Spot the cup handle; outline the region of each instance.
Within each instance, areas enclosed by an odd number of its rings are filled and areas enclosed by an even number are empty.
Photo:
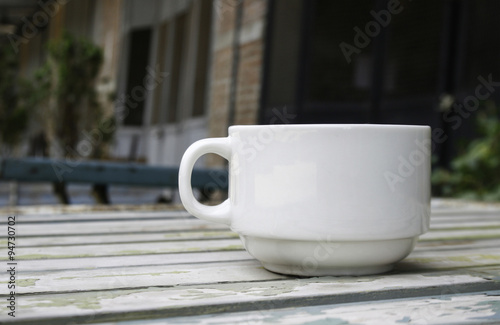
[[[192,144],[185,152],[180,163],[178,184],[180,197],[183,204],[187,211],[196,217],[210,221],[222,223],[229,225],[231,216],[231,207],[229,198],[220,204],[215,206],[207,206],[197,201],[193,194],[191,183],[191,176],[194,165],[198,158],[207,153],[214,153],[219,155],[228,160],[231,154],[231,142],[229,137],[224,138],[211,138],[200,140]]]

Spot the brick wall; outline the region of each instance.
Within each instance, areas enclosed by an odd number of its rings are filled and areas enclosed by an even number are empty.
[[[267,0],[215,0],[214,9],[216,11],[214,24],[214,44],[212,56],[212,73],[209,88],[210,93],[209,114],[209,137],[219,137],[227,135],[230,100],[230,91],[232,82],[233,46],[236,13],[238,4],[243,6],[243,13],[241,29],[239,35],[239,55],[235,110],[234,115],[234,124],[257,124],[260,95],[260,90],[265,23],[268,5]],[[212,165],[220,164],[220,160],[210,156],[207,162]]]

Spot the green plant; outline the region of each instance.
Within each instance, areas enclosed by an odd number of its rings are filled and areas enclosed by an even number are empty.
[[[21,140],[22,136],[28,125],[29,107],[18,105],[20,96],[18,87],[16,85],[18,65],[18,58],[12,47],[3,44],[0,48],[0,137],[0,144],[3,154],[12,150],[15,146]]]
[[[473,200],[500,201],[500,120],[496,108],[492,103],[488,103],[486,108],[477,113],[477,125],[479,137],[467,143],[463,151],[451,163],[449,169],[438,169],[433,172],[432,179],[432,183],[436,194],[446,196],[450,196]]]
[[[98,158],[105,156],[105,147],[110,141],[113,135],[108,128],[96,142],[92,144],[92,152],[78,153],[78,144],[88,134],[98,129],[100,125],[109,125],[114,123],[114,117],[106,115],[98,101],[95,89],[96,82],[103,59],[102,50],[87,39],[77,37],[65,32],[61,38],[48,42],[48,60],[36,71],[32,84],[24,87],[28,94],[24,103],[38,108],[39,118],[47,137],[52,154],[69,157],[80,156]]]

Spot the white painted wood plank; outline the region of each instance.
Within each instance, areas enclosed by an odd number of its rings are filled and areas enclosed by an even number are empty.
[[[49,259],[27,260],[18,261],[18,270],[21,275],[31,272],[40,272],[70,270],[89,270],[101,268],[114,268],[140,266],[165,265],[185,264],[190,263],[194,264],[203,263],[213,263],[230,261],[253,260],[253,257],[243,250],[238,251],[219,251],[196,253],[156,254],[138,256],[134,255],[95,257],[68,258],[62,259]]]
[[[462,224],[473,223],[483,223],[487,225],[490,224],[496,224],[499,220],[500,222],[500,217],[487,217],[489,218],[478,216],[467,216],[467,218],[449,218],[431,219],[431,228],[435,225],[448,225],[451,227],[456,227]]]
[[[489,210],[500,210],[500,204],[493,202],[479,202],[467,201],[459,199],[439,198],[431,198],[431,211],[448,211],[452,212],[459,211],[474,211],[478,210],[482,211]]]
[[[473,216],[490,217],[494,217],[500,215],[500,207],[495,207],[491,208],[485,207],[487,208],[475,209],[457,209],[435,210],[431,210],[431,216],[437,218],[447,218]]]
[[[353,324],[376,325],[399,324],[479,324],[498,323],[500,312],[500,296],[484,294],[473,294],[456,296],[444,295],[414,299],[398,299],[379,302],[372,302],[287,308],[271,310],[262,309],[249,312],[242,312],[183,317],[176,317],[141,321],[141,324],[151,325],[160,324],[206,325],[213,324],[274,324],[278,325],[319,324]],[[133,321],[98,323],[102,325],[117,325],[138,324]]]
[[[237,234],[231,231],[219,230],[206,230],[204,231],[175,232],[155,233],[151,233],[147,234],[141,233],[124,234],[94,235],[49,236],[39,237],[21,237],[17,238],[16,247],[51,246],[78,245],[99,244],[125,243],[144,242],[163,242],[168,241],[191,240],[216,239],[226,239],[239,238]],[[7,239],[0,239],[0,247],[7,246]]]
[[[67,245],[113,243],[153,242],[183,240],[210,239],[221,239],[238,238],[237,234],[228,230],[207,230],[203,231],[198,231],[154,233],[101,234],[73,235],[57,236],[59,235],[35,237],[17,237],[17,247],[42,246]],[[474,229],[467,230],[455,230],[451,229],[439,230],[432,229],[428,232],[420,237],[421,241],[477,239],[485,239],[500,238],[500,228]],[[0,247],[6,246],[8,240],[4,237],[6,239],[0,239]],[[20,225],[21,228],[25,225]]]
[[[163,211],[101,211],[81,213],[43,214],[33,214],[29,215],[23,214],[17,215],[20,222],[41,222],[56,221],[103,220],[117,219],[117,220],[142,218],[152,219],[156,218],[160,219],[167,218],[190,218],[193,216],[184,210],[167,210]],[[431,221],[436,222],[445,222],[450,220],[454,221],[461,220],[470,220],[468,221],[481,220],[488,221],[500,219],[500,209],[496,210],[485,210],[467,211],[457,210],[451,211],[431,212]]]
[[[94,290],[125,289],[153,287],[172,287],[178,285],[188,286],[202,284],[216,284],[220,282],[247,282],[283,279],[288,277],[265,270],[257,260],[246,260],[248,261],[226,262],[199,264],[168,265],[152,266],[122,267],[88,270],[69,270],[50,272],[23,273],[18,280],[20,284],[17,290],[18,294],[52,292],[78,292]]]
[[[244,249],[239,238],[237,239],[229,239],[194,241],[183,241],[144,243],[111,244],[70,246],[61,246],[16,248],[16,260],[33,259],[60,258],[68,258],[98,256],[137,255],[186,252],[220,251],[227,250],[239,250]],[[0,260],[6,260],[8,257],[6,248],[0,250]]]
[[[491,229],[481,229],[459,230],[447,230],[441,231],[434,229],[420,236],[420,241],[439,240],[447,240],[470,239],[481,239],[496,238],[500,238],[500,228],[493,228]]]
[[[417,273],[427,271],[436,271],[444,269],[454,270],[455,272],[459,273],[462,268],[483,267],[491,266],[500,268],[500,251],[496,246],[488,249],[442,251],[421,251],[417,250],[396,265],[395,270],[397,272],[403,271]]]
[[[159,232],[165,231],[200,230],[209,229],[226,230],[230,228],[222,224],[210,222],[206,222],[198,219],[180,219],[178,220],[140,220],[118,221],[88,222],[64,222],[52,224],[51,223],[43,224],[22,224],[16,225],[17,233],[18,237],[26,236],[71,235],[78,235],[118,233],[136,233]],[[5,238],[5,232],[0,235]]]
[[[450,252],[458,250],[462,250],[479,251],[484,249],[495,248],[500,247],[500,238],[493,238],[491,239],[488,238],[484,239],[468,239],[460,240],[462,239],[454,240],[429,240],[419,241],[415,247],[413,251],[448,251]]]
[[[118,220],[143,219],[157,219],[180,218],[193,218],[186,210],[180,210],[178,211],[114,211],[104,212],[80,213],[70,214],[66,213],[62,214],[49,214],[17,215],[18,223],[42,222],[85,221]]]
[[[415,257],[437,257],[439,258],[449,256],[462,256],[477,255],[492,256],[496,256],[500,255],[500,249],[495,245],[491,245],[488,247],[471,247],[467,245],[462,245],[459,249],[447,250],[432,250],[433,246],[420,246],[423,244],[429,244],[427,243],[417,243],[417,247],[420,248],[415,250],[406,258]]]
[[[185,210],[170,211],[112,211],[80,213],[70,214],[71,213],[57,214],[34,214],[30,215],[22,214],[17,216],[20,222],[39,222],[58,221],[101,220],[110,220],[114,219],[121,220],[144,218],[152,219],[156,218],[160,219],[167,218],[189,218],[194,217]],[[500,209],[492,211],[487,210],[467,211],[463,211],[459,210],[451,212],[449,211],[437,213],[431,212],[431,220],[437,222],[454,220],[496,220],[500,219]]]
[[[370,300],[372,294],[378,292],[386,292],[397,298],[399,293],[404,295],[409,290],[423,294],[441,289],[444,293],[451,286],[457,290],[465,289],[472,285],[479,286],[489,285],[490,281],[479,276],[467,275],[440,275],[396,274],[383,276],[334,278],[330,277],[239,283],[227,283],[207,285],[200,284],[195,286],[125,290],[92,291],[77,293],[57,294],[21,295],[17,297],[18,308],[23,311],[19,316],[18,320],[33,318],[39,322],[48,317],[65,317],[74,319],[75,316],[90,317],[95,321],[109,316],[109,313],[128,313],[128,317],[135,312],[142,316],[151,315],[151,311],[155,311],[155,316],[160,314],[174,316],[188,310],[195,313],[198,308],[206,313],[212,310],[222,311],[246,302],[247,306],[268,306],[264,309],[275,309],[281,301],[300,305],[321,298],[325,301],[340,303],[345,299],[352,299],[357,296]],[[6,320],[6,316],[0,315],[0,321]]]
[[[169,210],[164,211],[100,211],[83,213],[43,214],[36,214],[28,215],[24,214],[16,215],[20,223],[35,222],[74,221],[106,220],[151,219],[178,218],[192,218],[194,217],[184,210],[169,211]],[[442,212],[437,213],[433,211],[431,214],[431,222],[440,223],[444,222],[461,220],[466,221],[496,221],[500,220],[500,209],[492,211],[487,210],[467,211],[463,211],[459,210]],[[6,218],[4,213],[0,218]]]
[[[431,220],[453,220],[474,219],[478,219],[478,218],[487,220],[500,218],[500,210],[490,211],[484,211],[478,210],[476,211],[456,211],[452,213],[437,213],[431,212]]]
[[[457,222],[451,221],[443,223],[431,223],[431,229],[435,230],[454,229],[465,229],[484,228],[488,227],[489,228],[495,227],[496,228],[500,228],[500,218],[499,220],[483,221],[471,221]]]
[[[113,243],[153,242],[183,240],[210,239],[221,239],[238,238],[237,234],[228,230],[207,230],[205,231],[198,231],[154,233],[145,234],[143,233],[80,235],[29,237],[18,237],[17,247],[40,246],[67,245]],[[420,237],[420,241],[441,240],[478,239],[483,239],[500,238],[500,228],[494,228],[490,229],[452,230],[432,230]],[[0,239],[0,247],[7,244],[7,239]]]

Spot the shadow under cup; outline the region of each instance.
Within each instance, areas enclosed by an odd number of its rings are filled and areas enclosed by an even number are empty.
[[[200,140],[189,147],[183,157],[179,173],[179,190],[184,207],[197,218],[229,224],[231,229],[239,234],[248,252],[263,263],[266,269],[279,273],[310,276],[325,275],[355,275],[381,273],[392,269],[393,265],[411,252],[418,237],[428,230],[430,215],[430,159],[431,149],[430,126],[377,125],[269,125],[265,126],[231,126],[228,137]],[[193,196],[191,186],[191,171],[197,159],[207,153],[216,153],[229,160],[229,199],[217,206],[209,207],[198,202]]]

